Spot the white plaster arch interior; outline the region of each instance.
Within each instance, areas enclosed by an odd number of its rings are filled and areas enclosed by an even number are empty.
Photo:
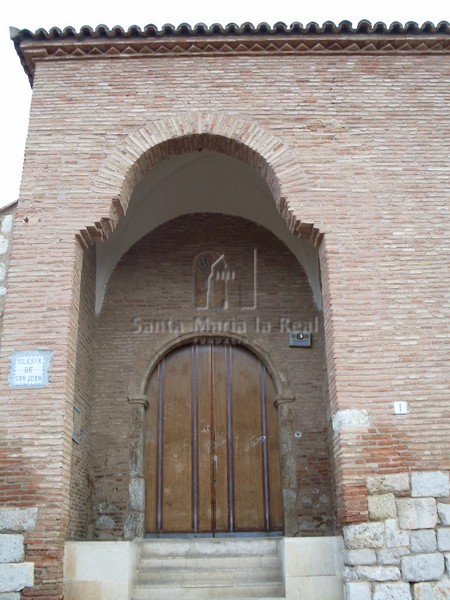
[[[96,312],[100,312],[109,278],[120,258],[140,239],[165,222],[188,213],[221,213],[249,219],[269,230],[290,249],[306,272],[317,307],[322,308],[318,252],[313,243],[293,236],[278,211],[268,185],[257,171],[242,161],[214,151],[203,150],[174,156],[160,162],[144,175],[133,191],[126,215],[120,220],[116,229],[102,244],[97,245]]]

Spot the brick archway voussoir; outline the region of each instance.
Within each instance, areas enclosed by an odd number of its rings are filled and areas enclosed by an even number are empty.
[[[106,159],[99,171],[92,190],[94,194],[107,195],[112,199],[110,214],[80,231],[78,238],[86,247],[107,238],[127,210],[132,193],[140,179],[154,166],[170,156],[203,149],[214,150],[243,161],[259,171],[271,191],[278,210],[286,222],[293,235],[312,240],[318,245],[323,235],[313,223],[303,223],[290,207],[292,199],[306,189],[306,178],[295,150],[256,123],[240,117],[218,113],[189,113],[153,122],[131,133]]]

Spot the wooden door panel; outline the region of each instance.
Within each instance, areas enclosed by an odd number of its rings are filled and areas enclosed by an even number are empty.
[[[234,525],[235,531],[252,530],[264,530],[264,499],[262,449],[261,414],[261,389],[260,380],[261,372],[258,360],[248,352],[238,347],[233,349],[231,368],[232,425],[233,433]]]
[[[192,356],[192,347],[186,346],[175,351],[164,359],[163,368],[162,457],[162,532],[191,532],[193,523],[192,504]]]

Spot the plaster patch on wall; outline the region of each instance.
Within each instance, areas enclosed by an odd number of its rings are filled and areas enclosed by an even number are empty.
[[[367,410],[349,409],[339,411],[334,415],[332,421],[333,427],[333,431],[338,432],[345,429],[362,428],[368,428],[370,424],[369,414]]]
[[[5,215],[5,216],[2,221],[1,228],[1,232],[4,233],[10,233],[12,228],[13,220],[13,216],[14,215],[10,214],[9,215]]]
[[[0,235],[0,255],[2,255],[6,253],[8,249],[9,243],[9,242],[8,238],[2,235]]]

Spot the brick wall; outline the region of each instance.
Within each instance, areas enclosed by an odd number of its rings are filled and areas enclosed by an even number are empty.
[[[73,240],[78,231],[110,215],[111,195],[95,186],[99,170],[113,150],[139,127],[153,128],[157,140],[159,120],[203,111],[241,117],[282,140],[304,171],[301,186],[291,181],[289,206],[296,218],[315,224],[325,236],[320,249],[324,299],[324,318],[331,415],[351,409],[366,415],[366,420],[347,421],[333,432],[338,514],[342,523],[367,519],[366,474],[406,471],[419,466],[421,470],[449,470],[450,448],[449,422],[441,417],[448,412],[448,345],[449,329],[448,264],[449,236],[447,191],[449,187],[449,64],[447,55],[253,55],[183,56],[102,60],[41,61],[37,63],[20,201],[15,225],[2,337],[1,372],[8,373],[11,351],[38,348],[55,350],[49,386],[38,390],[10,390],[4,377],[0,393],[0,461],[8,476],[0,481],[0,501],[42,508],[34,536],[38,568],[35,580],[49,582],[34,594],[57,599],[63,538],[67,535],[72,443],[71,435],[78,314],[80,254]],[[410,413],[399,418],[392,415],[392,401],[407,400]],[[123,158],[131,164],[137,155]]]
[[[90,525],[92,508],[91,443],[89,434],[95,378],[94,367],[94,362],[96,323],[94,312],[95,298],[95,249],[90,249],[84,253],[80,285],[80,297],[77,348],[75,371],[75,383],[74,406],[81,412],[81,437],[77,442],[73,441],[71,458],[70,493],[70,520],[69,539],[76,540],[87,540],[91,532]]]

